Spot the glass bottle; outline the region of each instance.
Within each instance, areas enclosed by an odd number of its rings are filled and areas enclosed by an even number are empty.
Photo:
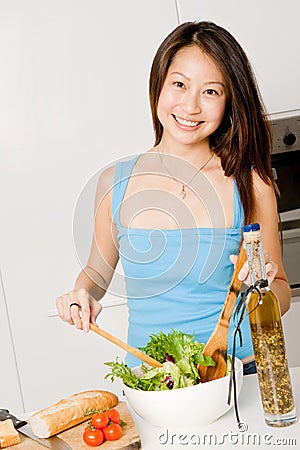
[[[247,302],[248,312],[260,391],[266,425],[281,427],[289,425],[297,421],[296,413],[286,353],[279,303],[277,298],[268,285],[265,267],[265,261],[261,239],[261,233],[259,224],[251,224],[243,227],[243,232],[250,274],[251,284],[257,288],[248,294]]]

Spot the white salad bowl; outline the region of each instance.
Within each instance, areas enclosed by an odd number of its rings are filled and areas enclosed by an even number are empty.
[[[234,402],[233,395],[233,385],[232,383],[231,400],[230,405],[228,404],[229,382],[229,375],[219,379],[196,385],[172,390],[154,391],[145,391],[133,389],[123,384],[123,388],[128,402],[137,415],[152,425],[162,427],[181,427],[206,425],[215,421],[233,407]],[[241,391],[243,380],[243,366],[241,361],[235,358],[235,369],[237,392],[237,397]],[[140,366],[131,370],[137,375],[140,373]]]

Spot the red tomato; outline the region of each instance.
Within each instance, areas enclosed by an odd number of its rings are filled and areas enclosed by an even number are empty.
[[[101,429],[108,425],[109,419],[109,415],[108,417],[107,413],[97,413],[92,416],[91,422],[93,427],[97,429]]]
[[[119,412],[115,409],[111,409],[106,412],[106,413],[111,421],[115,423],[120,424],[121,422],[121,420]]]
[[[101,445],[104,439],[104,436],[102,430],[98,429],[96,429],[94,430],[89,427],[86,427],[83,434],[83,439],[86,444],[90,446],[95,447]]]
[[[122,436],[122,429],[120,425],[116,423],[111,423],[113,424],[109,425],[103,429],[103,433],[106,440],[110,441],[117,440]]]

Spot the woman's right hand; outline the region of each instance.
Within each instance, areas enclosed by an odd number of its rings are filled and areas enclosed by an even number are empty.
[[[90,322],[96,325],[96,319],[102,309],[101,305],[98,301],[93,298],[85,288],[80,288],[82,289],[72,291],[67,294],[61,296],[56,299],[56,305],[60,318],[71,325],[75,325],[77,329],[81,329],[85,332],[89,332],[89,324]]]

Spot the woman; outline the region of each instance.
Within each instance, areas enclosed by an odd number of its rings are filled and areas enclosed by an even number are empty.
[[[290,303],[290,290],[282,264],[278,237],[276,193],[271,167],[272,142],[270,128],[250,64],[245,53],[232,35],[224,29],[211,22],[188,22],[177,27],[160,45],[152,64],[149,89],[155,140],[153,148],[128,160],[115,164],[104,171],[99,178],[96,199],[94,236],[88,263],[78,276],[73,291],[56,299],[61,319],[87,332],[90,321],[94,323],[101,309],[99,301],[108,289],[120,257],[125,278],[129,312],[128,344],[138,347],[144,346],[150,335],[160,331],[168,332],[173,328],[192,334],[201,342],[206,342],[214,329],[225,298],[242,237],[241,227],[246,223],[260,222],[264,247],[268,252],[266,268],[269,282],[280,301],[282,314],[288,310]],[[237,351],[237,356],[243,360],[245,373],[256,371],[248,321],[242,324],[243,344]],[[238,277],[249,285],[249,271],[245,263]],[[128,354],[127,365],[134,366],[139,362]],[[229,331],[229,353],[231,349],[230,337],[235,325],[231,323]]]

